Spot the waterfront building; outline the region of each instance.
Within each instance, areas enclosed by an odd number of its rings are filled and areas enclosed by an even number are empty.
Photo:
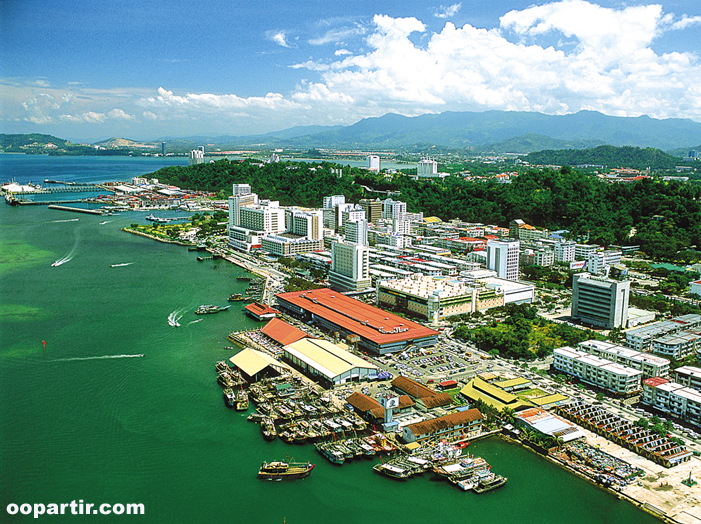
[[[285,210],[278,206],[278,202],[268,202],[264,206],[265,200],[258,205],[253,205],[239,208],[239,226],[248,229],[270,234],[280,233],[285,230]]]
[[[619,395],[630,396],[640,391],[643,372],[587,353],[570,347],[556,348],[553,352],[554,357],[553,366],[556,370],[578,378],[584,382]]]
[[[370,171],[379,172],[380,170],[380,157],[376,155],[368,155],[367,158],[367,169]]]
[[[668,377],[670,370],[670,364],[669,360],[653,355],[649,353],[639,352],[629,348],[604,341],[594,340],[588,340],[578,344],[579,349],[588,353],[634,369],[640,370],[643,374],[643,378],[658,377]]]
[[[517,281],[519,274],[519,240],[502,241],[496,240],[489,240],[487,243],[487,268],[496,271],[498,277],[503,279]]]
[[[509,408],[515,412],[533,407],[531,403],[520,399],[514,394],[506,391],[495,385],[491,384],[478,376],[471,380],[461,389],[460,394],[474,404],[479,400],[500,411]]]
[[[365,216],[368,221],[374,224],[376,224],[378,220],[382,218],[382,201],[379,199],[361,199],[359,203],[361,207],[365,212]]]
[[[331,252],[332,261],[329,273],[329,283],[332,288],[341,291],[359,291],[367,288],[371,286],[371,280],[369,274],[369,250],[367,246],[352,243],[338,242],[333,242]]]
[[[697,425],[701,424],[701,392],[697,389],[691,388],[679,383],[673,382],[660,378],[652,378],[643,381],[643,393],[641,399],[642,403],[656,409]]]
[[[236,194],[237,189],[235,187],[234,191],[234,195],[228,198],[229,214],[229,227],[237,226],[241,226],[240,215],[241,208],[258,205],[258,195],[254,193],[240,194]]]
[[[417,165],[417,175],[419,178],[424,177],[438,177],[438,165],[437,161],[426,158],[422,158]]]
[[[391,384],[393,389],[398,393],[408,395],[413,399],[419,409],[426,411],[434,408],[451,406],[453,403],[452,397],[447,393],[438,392],[425,386],[422,384],[407,377],[399,376],[392,380]]]
[[[304,253],[323,250],[324,246],[323,239],[312,239],[291,234],[284,233],[277,235],[266,235],[259,238],[260,245],[261,249],[272,255],[286,257],[293,256]]]
[[[334,386],[354,380],[365,380],[369,377],[377,375],[379,368],[373,364],[347,351],[348,346],[333,343],[319,339],[305,338],[283,347],[283,359],[316,381],[320,381],[324,386]]]
[[[161,152],[162,156],[165,156],[166,154],[166,142],[162,142],[161,145]]]
[[[572,317],[579,319],[584,323],[608,329],[619,327],[625,328],[627,324],[627,314],[629,298],[630,281],[616,281],[605,278],[593,276],[587,273],[574,274],[573,281],[572,308]]]
[[[259,331],[277,345],[281,347],[291,344],[301,339],[309,337],[309,335],[303,331],[277,318],[273,318]]]
[[[263,352],[250,348],[245,348],[229,359],[230,364],[241,372],[242,376],[247,382],[252,383],[259,381],[266,377],[276,377],[291,370],[290,366]]]
[[[278,307],[290,315],[312,323],[330,332],[338,332],[343,339],[349,335],[357,335],[361,338],[358,343],[359,348],[381,355],[393,352],[402,351],[411,345],[419,347],[430,346],[436,343],[438,332],[422,325],[359,301],[327,288],[313,290],[289,292],[276,295]]]
[[[519,412],[514,415],[514,421],[517,426],[528,429],[538,434],[555,438],[562,443],[566,443],[581,439],[586,439],[586,434],[581,428],[559,416],[553,413],[550,413],[540,408],[531,408]]]
[[[201,149],[191,150],[189,154],[189,165],[193,165],[200,164],[204,163],[204,152],[203,148]]]
[[[683,366],[674,370],[674,375],[676,382],[701,391],[701,368],[692,366]]]
[[[429,439],[439,439],[452,440],[458,437],[475,435],[480,433],[482,428],[483,417],[480,411],[475,408],[470,409],[431,419],[409,425],[403,428],[402,438],[406,443],[419,442]]]
[[[256,320],[261,321],[265,321],[270,320],[276,317],[279,312],[266,304],[255,302],[244,306],[244,311],[250,316]]]
[[[385,411],[378,401],[370,397],[359,392],[355,392],[346,398],[346,402],[353,407],[354,411],[366,420],[372,423],[383,423],[385,416]],[[393,414],[401,414],[410,411],[415,406],[414,402],[409,395],[399,395],[399,406],[393,409]]]

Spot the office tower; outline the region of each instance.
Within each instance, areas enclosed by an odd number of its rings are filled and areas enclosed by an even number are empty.
[[[498,277],[508,280],[518,280],[519,272],[519,241],[515,240],[500,241],[490,240],[487,243],[487,268],[496,271]]]
[[[367,288],[371,286],[371,280],[369,274],[369,247],[358,244],[354,244],[342,242],[334,242],[332,245],[332,262],[331,269],[329,273],[329,283],[331,288],[340,291],[358,291]]]
[[[627,317],[630,285],[630,281],[616,281],[601,277],[596,277],[586,273],[580,273],[573,276],[572,312],[571,316],[580,320],[585,323],[608,329],[619,327],[623,328],[627,327]]]

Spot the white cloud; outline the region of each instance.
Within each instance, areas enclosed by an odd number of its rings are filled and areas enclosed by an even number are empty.
[[[682,30],[689,26],[701,24],[701,16],[696,16],[690,17],[684,14],[681,19],[671,24],[671,29],[678,30]]]
[[[356,24],[356,25],[349,27],[340,27],[329,30],[321,37],[313,38],[309,40],[309,43],[313,45],[322,45],[330,43],[338,44],[342,43],[351,37],[355,37],[366,33],[366,28]]]
[[[159,117],[154,113],[150,111],[144,111],[142,114],[144,117],[145,118],[149,120],[158,120]]]
[[[291,47],[287,41],[287,37],[285,31],[280,30],[278,31],[267,31],[265,34],[266,38],[279,45],[287,48]]]
[[[115,108],[108,112],[107,115],[110,118],[115,119],[130,120],[134,119],[134,116],[126,113],[126,112],[121,109]]]
[[[438,10],[434,12],[434,16],[438,18],[444,19],[452,17],[456,15],[462,6],[461,2],[453,5],[447,6],[441,5]]]

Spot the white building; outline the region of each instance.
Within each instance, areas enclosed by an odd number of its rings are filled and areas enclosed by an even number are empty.
[[[189,165],[194,165],[204,163],[204,153],[203,149],[199,149],[195,150],[191,150],[189,154]]]
[[[233,195],[236,196],[243,196],[251,194],[251,186],[248,184],[233,184]]]
[[[487,243],[487,268],[496,271],[498,277],[510,280],[518,280],[519,272],[519,240],[495,241],[490,239]]]
[[[371,286],[371,280],[369,274],[369,248],[363,245],[340,242],[333,242],[332,247],[332,260],[331,269],[329,273],[329,283],[331,288],[341,291],[358,291],[367,288]]]
[[[575,260],[588,260],[590,255],[596,252],[600,247],[600,246],[593,244],[592,245],[586,244],[575,244]]]
[[[674,371],[674,375],[677,382],[701,391],[701,368],[690,366],[683,366],[678,368]]]
[[[588,353],[643,372],[643,378],[658,377],[666,378],[669,374],[670,368],[670,364],[669,360],[647,353],[636,351],[630,348],[613,344],[609,342],[594,340],[589,340],[578,344],[579,349]]]
[[[438,177],[438,165],[437,161],[426,158],[422,158],[417,165],[417,177]]]
[[[368,155],[367,158],[367,168],[369,171],[373,171],[378,172],[380,169],[380,157],[376,155]]]
[[[678,383],[672,382],[659,378],[653,378],[643,381],[643,393],[641,398],[642,403],[697,425],[701,424],[701,393],[696,389],[691,388]]]
[[[345,238],[345,242],[363,245],[364,246],[368,246],[368,222],[364,219],[351,219],[353,220],[346,221],[344,225]]]
[[[397,201],[391,199],[387,199],[383,201],[382,218],[393,220],[404,221],[407,211],[407,207],[405,202]]]
[[[614,393],[628,396],[639,392],[641,388],[642,371],[636,370],[566,346],[553,350],[554,359],[553,364],[554,369],[578,378],[582,381]]]
[[[554,244],[554,260],[557,264],[557,262],[570,262],[575,260],[575,241],[564,241]]]
[[[627,324],[627,314],[629,299],[630,281],[616,281],[600,277],[593,276],[587,273],[574,274],[573,281],[572,308],[572,317],[579,319],[584,323],[608,329],[613,329],[617,327],[625,328]]]
[[[293,234],[309,238],[311,240],[318,240],[323,239],[323,213],[319,210],[292,210],[288,209],[286,212],[286,219],[288,220],[287,229],[293,233]]]

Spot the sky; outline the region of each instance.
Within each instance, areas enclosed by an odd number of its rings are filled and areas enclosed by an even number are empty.
[[[350,125],[362,119],[396,113],[407,116],[454,111],[500,110],[566,114],[588,109],[615,116],[691,119],[701,123],[701,3],[697,0],[665,0],[661,2],[598,0],[524,1],[520,0],[400,1],[257,0],[195,1],[167,0],[1,0],[0,5],[0,133],[45,133],[79,142],[91,142],[116,136],[138,140],[157,140],[169,137],[254,135],[305,125]]]

